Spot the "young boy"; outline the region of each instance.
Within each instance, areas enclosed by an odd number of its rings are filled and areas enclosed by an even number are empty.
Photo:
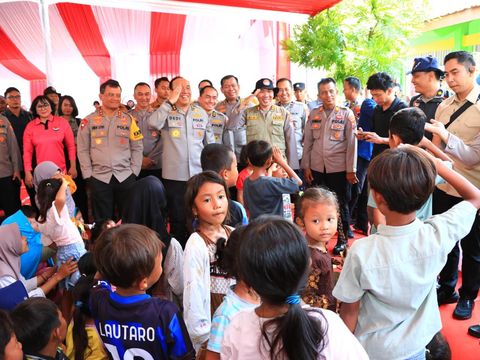
[[[158,281],[162,272],[162,244],[154,231],[142,225],[124,224],[104,231],[97,241],[95,249],[95,262],[102,278],[116,287],[116,291],[112,292],[108,285],[104,283],[93,290],[90,300],[90,309],[98,332],[106,348],[113,359],[122,359],[138,357],[145,359],[194,359],[195,354],[183,320],[177,307],[171,302],[157,298],[151,298],[145,291]]]
[[[415,107],[400,110],[393,115],[389,127],[389,148],[395,148],[402,144],[417,145],[424,147],[436,156],[445,162],[445,165],[451,167],[451,160],[437,147],[431,143],[431,141],[424,137],[425,130],[425,126],[427,119],[425,113],[421,110]],[[368,210],[371,215],[372,233],[374,233],[379,224],[385,224],[385,218],[376,205],[375,200],[370,192],[368,200]],[[432,216],[432,196],[429,196],[427,200],[416,213],[417,218],[423,221]],[[445,181],[438,175],[435,180],[436,185]]]
[[[333,294],[341,302],[340,316],[362,344],[372,359],[422,359],[425,355],[425,347],[442,327],[436,293],[436,277],[445,264],[448,254],[458,240],[469,232],[480,204],[480,191],[463,177],[423,150],[409,145],[385,151],[372,160],[369,169],[368,180],[379,210],[385,215],[386,225],[380,225],[376,234],[357,241],[351,247]],[[444,213],[430,218],[424,222],[416,219],[416,212],[426,201],[434,189],[436,172],[465,199]]]
[[[202,151],[201,156],[201,161],[202,171],[210,170],[219,174],[225,181],[228,188],[235,186],[238,178],[237,160],[233,151],[228,147],[222,144],[213,143],[205,146]],[[227,225],[234,227],[248,224],[248,219],[243,205],[236,201],[229,199],[229,217],[225,223]]]
[[[11,318],[14,324],[14,329],[18,340],[22,345],[24,354],[26,360],[69,360],[60,348],[65,339],[67,330],[67,324],[59,309],[50,299],[36,297],[28,299],[17,305],[11,314]]]
[[[253,168],[253,173],[244,181],[244,195],[245,205],[249,212],[251,221],[263,214],[270,214],[283,216],[283,194],[291,194],[297,192],[302,184],[301,180],[283,157],[281,151],[275,147],[273,148],[268,142],[260,140],[254,140],[247,144],[247,157],[249,162]],[[276,178],[271,176],[270,168],[274,161],[287,172],[289,178]]]

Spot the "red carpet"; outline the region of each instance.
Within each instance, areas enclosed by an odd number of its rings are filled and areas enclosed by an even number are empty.
[[[452,360],[480,360],[480,340],[469,335],[468,334],[468,327],[476,324],[480,324],[480,300],[477,298],[472,318],[468,320],[457,320],[452,317],[456,304],[441,305],[440,310],[443,327],[442,332],[449,343],[452,353]],[[354,232],[356,238],[348,240],[350,245],[354,241],[363,237],[364,236],[356,232]],[[331,252],[335,244],[335,240],[329,243],[328,247]],[[459,280],[461,280],[461,273],[459,273]],[[458,288],[461,284],[461,281],[459,281]]]

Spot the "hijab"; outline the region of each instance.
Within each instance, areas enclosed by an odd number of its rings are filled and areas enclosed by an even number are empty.
[[[33,183],[36,193],[38,190],[38,186],[40,182],[46,179],[52,178],[56,174],[62,170],[52,161],[44,161],[37,165],[34,170]],[[75,216],[75,203],[72,197],[70,189],[67,186],[66,199],[66,203],[69,214],[71,218]],[[38,199],[35,199],[37,204],[38,207]]]
[[[0,225],[0,276],[4,276],[6,275],[11,276],[17,280],[21,280],[22,278],[20,271],[21,263],[20,257],[22,250],[22,243],[20,231],[17,224]]]
[[[43,246],[41,242],[41,234],[34,230],[28,219],[22,211],[23,210],[18,210],[18,211],[3,221],[2,225],[12,224],[14,223],[18,225],[21,235],[26,237],[29,248],[27,252],[21,255],[21,273],[25,279],[29,279],[35,276],[40,262]]]
[[[124,213],[122,217],[122,223],[132,223],[146,226],[155,231],[159,234],[161,240],[165,245],[163,251],[164,259],[170,243],[171,237],[166,230],[166,218],[167,208],[166,191],[164,186],[160,180],[154,176],[148,176],[135,182],[134,186],[130,189],[130,195],[126,205]]]

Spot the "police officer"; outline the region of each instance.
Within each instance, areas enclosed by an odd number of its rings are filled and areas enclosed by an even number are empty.
[[[233,75],[226,75],[221,80],[221,92],[225,95],[225,100],[221,101],[216,107],[216,110],[226,115],[229,120],[227,124],[227,133],[225,139],[224,138],[225,145],[229,146],[236,155],[239,166],[239,170],[247,164],[241,164],[240,157],[241,150],[246,143],[246,132],[245,127],[240,126],[240,120],[245,109],[259,104],[254,94],[253,94],[243,99],[239,97],[240,89],[238,78]]]
[[[298,158],[299,168],[293,168],[298,174],[300,171],[300,164],[303,153],[303,143],[304,131],[307,115],[304,104],[293,100],[293,90],[291,81],[286,78],[282,78],[277,81],[276,86],[278,90],[278,105],[286,109],[290,114],[295,134],[297,156]]]
[[[125,193],[129,190],[141,168],[143,147],[141,133],[132,116],[120,111],[121,89],[120,84],[116,81],[111,79],[101,84],[99,97],[103,105],[82,121],[77,136],[78,156],[84,178],[88,179],[92,194],[92,202],[94,218],[96,222],[107,219],[114,219],[115,204],[121,217],[126,197]]]
[[[191,92],[190,83],[182,77],[176,77],[169,82],[171,91],[168,100],[161,105],[149,118],[149,125],[153,128],[161,131],[161,136],[163,140],[162,175],[167,192],[167,199],[171,224],[171,232],[180,243],[185,246],[187,235],[184,199],[187,180],[194,175],[201,172],[200,155],[205,144],[215,142],[207,114],[198,104],[191,104]]]
[[[21,180],[20,173],[22,166],[22,162],[19,147],[12,126],[6,117],[0,115],[0,200],[0,208],[4,210],[5,218],[16,212],[21,206],[20,198],[16,190]]]
[[[161,77],[156,79],[154,83],[155,89],[157,96],[156,100],[151,104],[151,108],[155,110],[159,108],[168,98],[170,91],[169,85],[170,83],[169,79],[166,77]]]
[[[317,185],[324,185],[336,193],[340,206],[341,218],[344,234],[339,231],[337,243],[333,253],[338,254],[345,250],[347,231],[349,227],[349,215],[347,199],[348,183],[353,184],[358,182],[356,175],[357,145],[355,134],[355,117],[351,110],[342,106],[336,106],[336,99],[338,92],[334,78],[324,78],[319,83],[319,95],[323,105],[311,112],[305,128],[304,152],[302,162],[305,178],[308,182]]]
[[[309,101],[308,99],[308,95],[306,91],[305,83],[301,82],[293,84],[293,86],[294,94],[297,101],[307,105]]]
[[[274,88],[272,80],[267,78],[263,78],[257,81],[254,92],[259,102],[259,105],[246,109],[243,113],[238,126],[246,128],[246,143],[255,140],[263,140],[269,142],[273,146],[277,146],[287,159],[289,164],[292,169],[299,169],[299,164],[296,146],[296,138],[290,114],[283,107],[273,104],[273,93]]]
[[[453,168],[480,189],[480,88],[475,83],[475,62],[472,54],[464,51],[456,51],[446,55],[444,60],[446,79],[449,87],[454,91],[455,95],[443,101],[438,107],[435,117],[434,126],[426,125],[426,129],[434,132],[433,142],[442,141],[445,152],[454,159]],[[480,218],[477,214],[470,233],[461,240],[461,244],[463,252],[462,267],[462,285],[459,291],[460,297],[455,290],[458,278],[458,268],[460,252],[457,243],[448,256],[447,263],[440,274],[438,282],[440,286],[437,290],[437,297],[439,304],[454,303],[458,301],[452,317],[462,320],[470,319],[480,285]],[[463,200],[449,184],[439,184],[433,194],[433,213],[437,214],[445,211]]]
[[[440,80],[444,77],[444,72],[439,68],[437,59],[431,56],[414,58],[414,63],[411,71],[412,77],[411,81],[415,88],[415,90],[418,94],[412,97],[409,105],[411,106],[420,108],[425,114],[428,120],[435,118],[436,111],[439,105],[443,100],[443,90],[440,89]]]
[[[218,92],[213,86],[209,85],[204,85],[200,90],[200,96],[198,100],[199,105],[207,112],[209,119],[210,124],[215,138],[215,143],[222,144],[224,140],[223,141],[226,128],[227,118],[224,114],[220,112],[215,110],[215,106],[217,102]]]
[[[150,127],[148,123],[148,117],[153,113],[153,109],[150,107],[151,93],[151,88],[146,82],[139,82],[134,89],[134,98],[136,102],[135,108],[129,112],[135,120],[143,136],[143,157],[141,170],[139,176],[139,178],[145,177],[151,175],[161,179],[162,151],[162,143],[159,131]]]

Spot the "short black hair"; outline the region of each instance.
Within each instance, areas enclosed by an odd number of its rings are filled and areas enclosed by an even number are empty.
[[[74,118],[78,116],[79,113],[78,108],[75,101],[73,97],[68,95],[65,95],[60,98],[60,99],[58,107],[58,113],[60,116],[64,115],[62,109],[62,105],[65,100],[68,100],[73,108],[72,116],[74,117]]]
[[[201,96],[202,96],[204,92],[208,89],[212,89],[216,91],[218,95],[218,92],[216,88],[210,85],[207,85],[200,89],[199,94]]]
[[[472,66],[476,66],[476,64],[474,58],[472,54],[466,51],[453,51],[455,52],[451,52],[445,56],[444,61],[444,65],[450,60],[455,59],[458,61],[457,62],[462,64],[468,69],[466,70],[470,70]]]
[[[24,215],[28,218],[36,218],[36,217],[38,214],[37,210],[33,207],[29,205],[22,205],[20,209]]]
[[[161,253],[163,245],[155,231],[152,230],[145,226],[136,224],[123,224],[104,231],[97,240],[94,253],[96,266],[103,279],[108,281],[117,287],[126,288],[131,288],[137,282],[151,274],[155,266],[156,259]]]
[[[202,171],[210,170],[219,173],[224,170],[228,170],[231,168],[235,155],[231,149],[227,146],[223,144],[212,143],[206,145],[203,149],[201,153],[201,161]]]
[[[161,82],[168,82],[170,85],[170,82],[168,78],[166,77],[159,77],[161,78],[157,78],[154,83],[155,88],[158,87]]]
[[[22,343],[23,351],[29,354],[39,353],[49,342],[52,332],[61,324],[59,316],[59,310],[55,303],[46,298],[38,297],[32,297],[22,302],[15,307],[11,314],[17,339]]]
[[[238,86],[239,83],[238,78],[236,76],[232,75],[227,75],[223,77],[220,82],[221,86],[223,87],[225,81],[230,79],[233,78],[236,80]]]
[[[8,94],[15,91],[20,93],[20,92],[17,88],[13,87],[9,87],[5,90],[4,95],[6,98]]]
[[[317,89],[319,89],[321,85],[327,84],[329,83],[333,83],[336,87],[336,82],[333,78],[329,77],[325,77],[327,78],[322,78],[317,84]]]
[[[395,85],[394,81],[390,75],[385,72],[379,72],[370,76],[368,80],[367,81],[367,89],[370,90],[381,90],[386,91],[389,89],[393,88]]]
[[[111,79],[109,79],[100,85],[100,93],[103,94],[105,93],[106,87],[119,88],[121,89],[121,87],[118,81]]]
[[[46,104],[47,103],[50,105],[51,109],[51,113],[54,113],[55,111],[55,106],[54,104],[47,96],[43,95],[39,95],[33,100],[30,109],[30,111],[34,119],[40,116],[38,114],[36,108],[36,107],[38,103]]]
[[[13,323],[9,315],[6,311],[2,310],[0,310],[0,359],[4,359],[5,351],[5,349],[10,340],[14,334],[14,330]]]
[[[401,139],[404,144],[416,145],[423,139],[425,125],[427,118],[424,112],[418,108],[414,107],[409,107],[398,111],[393,115],[390,122],[389,129],[391,135],[397,135]]]
[[[383,196],[389,209],[402,214],[409,214],[421,208],[432,193],[435,187],[436,167],[432,160],[425,155],[422,150],[416,147],[411,146],[385,150],[371,161],[368,170],[368,181],[371,189]]]
[[[175,80],[179,79],[183,79],[183,77],[181,76],[177,76],[173,77],[169,83],[169,86],[170,90],[173,90],[173,84]]]
[[[151,88],[150,85],[145,82],[140,82],[136,84],[134,88],[134,92],[137,88],[137,87],[142,86],[146,86],[150,89]]]
[[[268,160],[272,157],[273,153],[273,149],[270,143],[262,140],[253,140],[246,145],[247,149],[246,152],[247,158],[251,165],[257,167],[261,167],[265,165]]]
[[[100,105],[100,102],[96,100],[93,102],[93,105]]]
[[[200,91],[204,88],[200,88],[200,84],[203,82],[207,82],[209,85],[207,86],[213,87],[213,83],[208,79],[204,79],[202,80],[198,83],[198,87]]]
[[[276,87],[278,87],[278,84],[281,82],[286,81],[291,85],[289,86],[293,87],[293,85],[290,79],[286,78],[281,78],[277,80],[276,83]]]
[[[349,84],[349,86],[350,86],[356,90],[357,92],[361,90],[361,81],[356,77],[350,76],[346,78],[345,77],[344,82],[345,82]]]

